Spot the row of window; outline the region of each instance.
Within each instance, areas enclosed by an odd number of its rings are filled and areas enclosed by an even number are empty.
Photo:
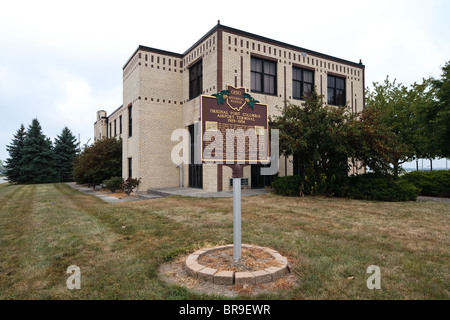
[[[277,69],[276,62],[255,57],[251,57],[251,92],[273,95],[277,95]],[[292,75],[293,99],[303,99],[313,91],[314,87],[314,71],[293,66]],[[344,106],[346,103],[346,96],[345,79],[337,76],[328,75],[327,82],[327,102],[329,105]],[[201,60],[189,68],[189,99],[193,99],[202,93],[202,62]]]
[[[253,57],[251,59],[251,91],[253,92],[271,95],[277,95],[277,85],[276,81],[277,77],[276,70],[276,62],[259,58]],[[303,99],[313,91],[314,87],[314,71],[297,67],[293,67],[292,72],[292,77],[293,99]],[[338,76],[328,75],[327,88],[327,99],[329,105],[344,106],[346,103],[345,78],[337,77]]]
[[[277,81],[276,62],[266,60],[259,58],[251,57],[251,91],[257,93],[272,95],[276,95]],[[310,70],[294,67],[292,79],[293,93],[293,99],[303,99],[311,93],[314,87],[314,72]],[[346,102],[345,78],[328,75],[327,90],[328,105],[344,106]],[[198,96],[202,93],[202,60],[201,60],[189,68],[189,98],[192,99]],[[132,137],[132,106],[128,106],[128,136]],[[119,118],[119,126],[120,134],[122,134],[122,115]],[[116,120],[114,120],[114,136],[116,136]],[[110,123],[109,133],[112,137],[112,123]]]
[[[117,119],[114,119],[113,124],[111,121],[109,124],[109,137],[114,137],[118,134],[122,134],[122,117],[120,114],[119,119],[119,133],[117,133]],[[114,136],[113,133],[113,127],[114,129]],[[114,127],[111,126],[114,124]]]
[[[132,135],[133,130],[132,123],[132,108],[131,104],[128,108],[128,136],[131,137]],[[113,124],[111,121],[109,124],[109,137],[117,136],[117,119],[114,119]],[[122,134],[122,115],[120,115],[119,118],[119,134]],[[113,129],[112,125],[114,124],[114,136],[113,133]]]

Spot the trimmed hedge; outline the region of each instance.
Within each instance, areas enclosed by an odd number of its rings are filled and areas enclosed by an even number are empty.
[[[338,181],[331,179],[328,183],[328,190],[333,190],[334,196],[356,199],[382,201],[415,201],[421,190],[407,181],[395,180],[391,177],[387,176],[381,176],[370,173],[356,176],[347,177]],[[304,187],[305,183],[304,178],[297,176],[289,176],[285,177],[276,177],[272,183],[272,188],[274,193],[285,196],[298,196],[309,193],[304,193],[305,189]]]
[[[415,201],[421,190],[412,184],[401,180],[395,180],[391,177],[387,176],[380,176],[372,173],[366,174],[348,177],[346,185],[342,190],[342,194],[338,195],[341,196],[356,199],[382,201],[389,201],[393,202],[398,201]]]
[[[302,179],[298,176],[296,175],[294,176],[275,177],[271,184],[272,189],[276,194],[286,196],[300,196],[300,185],[302,181]]]
[[[414,185],[421,190],[420,195],[426,196],[445,197],[450,197],[450,170],[440,170],[438,171],[416,171],[407,173],[402,176],[400,180],[410,183]]]
[[[276,194],[287,196],[295,196],[312,195],[314,196],[319,195],[332,196],[339,190],[337,190],[339,183],[334,175],[329,179],[325,174],[321,174],[317,180],[310,176],[301,177],[299,176],[294,176],[276,177],[272,183],[272,188]]]

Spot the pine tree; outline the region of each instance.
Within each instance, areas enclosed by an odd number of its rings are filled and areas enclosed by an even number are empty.
[[[21,183],[28,183],[32,184],[37,183],[45,183],[54,182],[56,177],[56,171],[54,167],[54,154],[51,141],[43,134],[38,119],[33,119],[32,123],[29,127],[24,141],[22,158],[20,162],[21,170]]]
[[[24,141],[26,134],[25,129],[22,123],[21,126],[17,131],[10,145],[7,146],[7,150],[9,153],[9,158],[5,162],[5,174],[7,178],[10,183],[21,183],[21,169],[20,164],[22,157],[23,151]]]
[[[72,171],[73,167],[73,161],[78,151],[76,143],[76,138],[68,128],[64,127],[61,134],[55,139],[54,156],[55,164],[55,168],[58,174],[58,178],[60,182],[68,181],[72,181],[73,179]]]

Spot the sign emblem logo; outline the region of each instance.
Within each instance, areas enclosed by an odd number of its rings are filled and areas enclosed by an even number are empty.
[[[239,111],[245,106],[246,102],[244,96],[245,92],[245,88],[236,88],[229,86],[228,85],[228,90],[230,94],[226,100],[227,104],[231,109],[235,111]]]
[[[218,99],[217,102],[218,105],[222,104],[226,101],[227,105],[233,110],[239,112],[247,103],[251,109],[254,110],[254,104],[260,102],[254,99],[251,95],[245,92],[245,88],[241,87],[242,88],[236,88],[232,86],[228,85],[226,90],[222,90],[221,92],[211,95]]]

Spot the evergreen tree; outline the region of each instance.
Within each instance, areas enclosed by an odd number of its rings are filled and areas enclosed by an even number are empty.
[[[72,169],[73,171],[73,161],[78,151],[76,142],[76,138],[68,128],[64,127],[61,134],[56,137],[55,141],[54,152],[55,168],[58,174],[58,178],[61,182],[73,180]]]
[[[10,145],[7,146],[7,150],[9,153],[9,158],[5,162],[5,174],[7,178],[10,183],[21,183],[21,177],[22,179],[20,163],[22,158],[23,152],[24,141],[26,134],[23,124],[21,126],[17,131]]]
[[[23,143],[23,151],[21,161],[19,162],[21,167],[21,183],[45,183],[54,182],[56,177],[56,171],[54,167],[54,153],[50,139],[45,136],[37,119],[33,119],[32,123],[29,127]]]

